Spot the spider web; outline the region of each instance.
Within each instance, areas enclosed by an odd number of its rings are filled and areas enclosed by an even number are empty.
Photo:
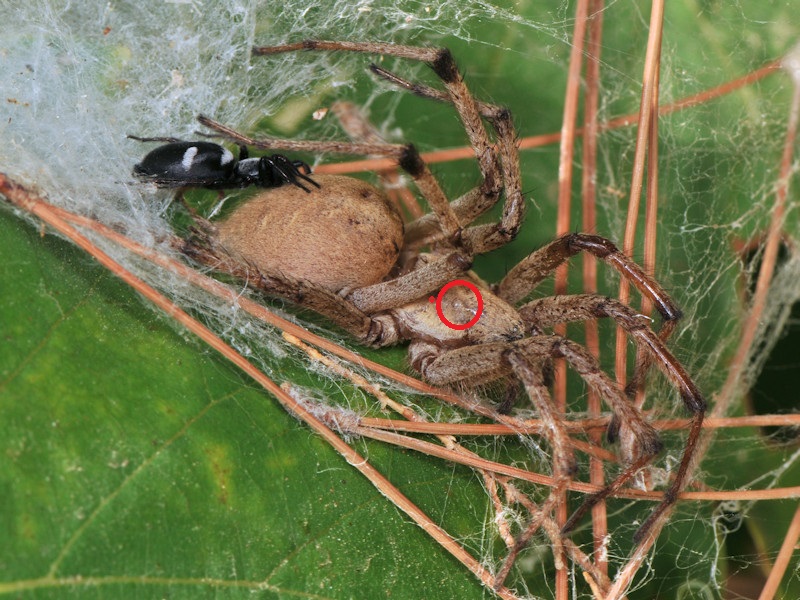
[[[372,57],[310,53],[250,59],[250,46],[310,38],[377,40],[451,47],[475,96],[511,108],[521,137],[560,130],[574,7],[567,3],[519,9],[483,2],[317,2],[287,2],[149,2],[144,5],[43,2],[0,7],[5,28],[0,39],[4,108],[0,170],[46,192],[54,204],[124,230],[130,238],[173,255],[164,239],[172,227],[168,193],[156,192],[131,181],[130,167],[147,150],[125,135],[193,137],[195,115],[204,113],[240,129],[315,140],[344,136],[331,118],[314,121],[312,112],[337,98],[363,105],[388,139],[413,141],[424,151],[465,145],[464,133],[451,108],[407,96],[374,81],[364,71]],[[740,334],[747,281],[737,247],[761,238],[769,225],[791,89],[790,77],[779,73],[730,95],[663,116],[660,123],[661,160],[657,274],[686,314],[669,345],[712,400],[722,388]],[[786,53],[799,37],[787,2],[770,6],[710,5],[668,8],[661,67],[661,101],[664,105],[743,75]],[[762,519],[768,508],[742,502],[725,512],[701,502],[681,505],[659,543],[659,553],[641,571],[628,597],[717,597],[728,573],[770,557],[778,548],[767,545],[732,566],[726,555],[725,532],[736,532],[747,518]],[[281,377],[290,365],[317,374],[316,398],[366,410],[348,386],[286,344],[276,331],[99,238],[95,242],[118,261],[198,315],[270,376]],[[638,7],[612,1],[605,10],[600,121],[637,111],[648,18]],[[796,471],[797,453],[788,448],[766,453],[756,429],[720,433],[702,464],[699,480],[711,488],[780,487]],[[530,202],[526,227],[514,244],[477,262],[476,270],[489,281],[497,281],[513,264],[554,236],[559,148],[553,145],[522,152],[523,183]],[[606,130],[600,138],[599,233],[615,240],[622,236],[634,148],[633,127]],[[790,306],[800,297],[798,253],[790,252],[772,284],[762,326],[742,374],[731,415],[744,412],[745,390],[756,378],[790,318]],[[611,508],[613,538],[608,548],[610,565],[621,565],[630,549],[628,540],[649,508],[621,501]],[[516,585],[534,597],[546,597],[551,558],[535,546],[520,559]],[[472,531],[460,534],[460,541],[489,565],[500,558],[491,510]],[[478,179],[477,167],[470,161],[453,161],[433,168],[451,198],[469,190]],[[667,383],[653,377],[649,399],[655,419],[684,416],[679,402]],[[490,439],[473,443],[477,450],[524,462],[546,451],[532,438],[521,451]],[[433,419],[465,418],[380,380],[383,386]],[[667,452],[656,462],[655,476],[676,466],[683,434],[666,434]],[[398,60],[383,64],[410,79],[436,83],[424,68]],[[790,208],[783,225],[787,249],[797,243],[797,214]],[[571,410],[585,411],[581,382],[570,379]],[[613,334],[605,327],[602,359],[613,366]],[[304,318],[304,325],[349,345],[318,320]],[[615,294],[616,278],[603,268],[605,293]],[[756,468],[732,467],[731,447],[747,466],[761,458]],[[402,350],[385,352],[387,361],[402,364]],[[591,597],[581,583],[574,583],[573,597]],[[741,524],[727,529],[720,524],[724,513]],[[575,266],[570,290],[581,289]],[[198,202],[213,202],[213,198],[197,194]],[[308,157],[308,161],[329,161],[332,157]],[[664,575],[665,563],[678,572]],[[786,585],[798,587],[797,575]],[[552,292],[544,284],[537,294]],[[569,334],[580,341],[579,328]]]

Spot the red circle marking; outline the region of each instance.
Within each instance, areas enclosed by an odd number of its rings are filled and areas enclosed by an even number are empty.
[[[441,321],[447,326],[455,330],[465,330],[473,326],[478,322],[483,310],[483,301],[482,296],[477,286],[471,282],[464,280],[453,280],[445,285],[441,290],[436,298],[436,311]],[[463,324],[457,324],[450,321],[444,316],[441,303],[444,295],[449,289],[457,286],[463,286],[469,288],[476,296],[478,305],[475,316],[469,321]],[[431,296],[428,301],[433,302],[434,298]]]

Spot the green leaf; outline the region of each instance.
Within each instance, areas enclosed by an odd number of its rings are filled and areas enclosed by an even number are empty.
[[[258,597],[348,597],[355,590],[364,597],[481,597],[477,581],[393,507],[337,454],[287,413],[274,400],[193,339],[188,339],[146,306],[129,289],[68,243],[39,232],[6,212],[0,214],[1,255],[12,258],[0,266],[3,294],[0,366],[0,416],[4,453],[0,466],[0,525],[5,541],[0,547],[0,594],[13,592],[21,597],[237,597],[259,590]],[[407,493],[424,501],[436,500],[436,519],[457,523],[475,508],[471,473],[372,443],[360,449],[392,477],[412,484]],[[440,487],[459,489],[446,506],[441,506]]]

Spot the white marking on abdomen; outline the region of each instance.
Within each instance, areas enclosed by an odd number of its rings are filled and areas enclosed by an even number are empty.
[[[198,152],[198,148],[194,146],[187,148],[184,154],[181,163],[185,171],[189,171]]]

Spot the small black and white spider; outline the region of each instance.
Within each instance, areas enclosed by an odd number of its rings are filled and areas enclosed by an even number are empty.
[[[310,176],[311,172],[309,165],[301,161],[293,161],[281,153],[250,159],[246,146],[241,145],[238,159],[227,149],[216,143],[204,141],[185,141],[175,138],[162,137],[148,138],[127,136],[132,139],[145,142],[158,141],[167,142],[147,154],[133,169],[133,175],[154,183],[157,187],[172,188],[196,187],[219,190],[227,188],[242,188],[252,185],[267,188],[277,187],[288,183],[310,192],[303,182],[320,187]]]

